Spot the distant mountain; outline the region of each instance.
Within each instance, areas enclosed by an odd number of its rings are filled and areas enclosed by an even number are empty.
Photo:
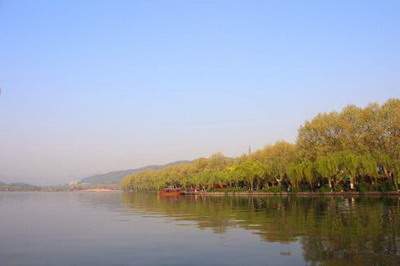
[[[104,185],[115,184],[119,183],[122,179],[124,177],[128,175],[145,171],[150,170],[155,170],[163,168],[168,166],[186,162],[189,162],[187,161],[178,161],[176,162],[170,163],[163,165],[152,165],[134,169],[122,170],[118,171],[114,171],[107,173],[103,174],[95,175],[81,179],[81,183],[86,183],[92,185]]]
[[[114,171],[107,173],[103,174],[95,175],[81,179],[81,183],[86,183],[94,185],[103,184],[112,184],[117,183],[125,176],[135,172],[136,169],[127,169],[129,170]]]
[[[35,186],[30,184],[22,183],[8,183],[0,182],[0,191],[37,191],[42,189],[38,186]]]

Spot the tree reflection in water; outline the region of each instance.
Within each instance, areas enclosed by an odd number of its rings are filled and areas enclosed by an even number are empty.
[[[228,228],[237,227],[252,231],[268,242],[288,243],[298,241],[302,244],[304,257],[307,262],[312,264],[337,265],[400,265],[400,199],[388,197],[383,198],[373,197],[247,197],[182,196],[177,198],[163,198],[151,193],[124,193],[122,197],[124,204],[134,211],[149,214],[155,214],[170,217],[178,221],[188,221],[193,222],[201,229],[211,229],[216,233],[224,233]]]

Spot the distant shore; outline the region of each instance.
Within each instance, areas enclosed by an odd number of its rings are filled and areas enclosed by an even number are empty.
[[[28,190],[0,190],[0,192],[47,192],[51,193],[64,192],[121,192],[121,190],[116,189],[98,188],[91,188],[93,189],[89,189],[71,190],[67,189],[61,190],[52,190],[46,189]]]
[[[119,190],[113,189],[103,188],[93,188],[89,189],[75,190],[78,192],[110,192],[121,191]]]

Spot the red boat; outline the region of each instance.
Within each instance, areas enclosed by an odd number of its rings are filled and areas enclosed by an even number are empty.
[[[168,187],[169,188],[165,188],[159,191],[159,195],[162,196],[179,196],[183,193],[182,192],[180,188]]]

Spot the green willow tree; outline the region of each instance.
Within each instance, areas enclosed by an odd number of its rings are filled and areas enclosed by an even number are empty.
[[[351,105],[339,112],[323,113],[304,123],[299,129],[296,144],[281,141],[249,154],[234,158],[229,158],[220,153],[212,155],[208,158],[200,158],[191,162],[187,162],[169,166],[161,169],[136,173],[125,177],[122,181],[121,185],[124,190],[138,190],[155,191],[167,186],[181,187],[187,190],[195,190],[212,191],[216,190],[233,191],[381,191],[399,190],[400,178],[400,99],[391,99],[381,105],[375,103],[362,108]]]

